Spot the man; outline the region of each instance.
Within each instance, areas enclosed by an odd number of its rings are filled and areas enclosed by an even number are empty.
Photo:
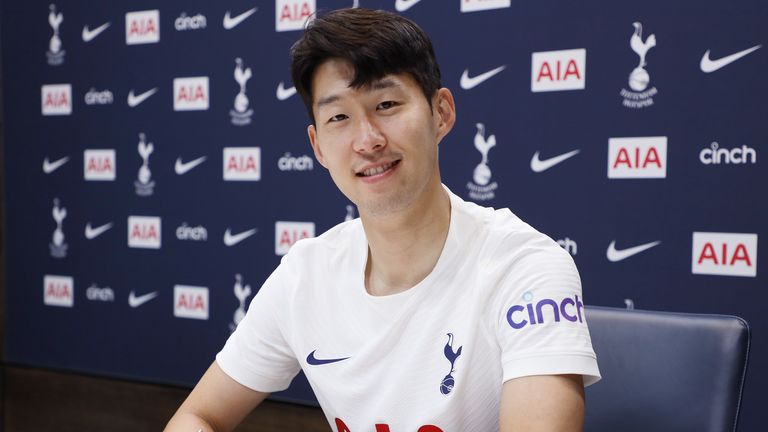
[[[293,48],[292,77],[312,120],[307,133],[316,156],[342,192],[358,207],[360,219],[342,223],[317,238],[298,241],[254,298],[247,315],[167,427],[168,431],[230,431],[271,392],[285,389],[299,370],[303,369],[334,432],[575,431],[582,429],[584,404],[583,387],[600,378],[584,317],[579,277],[570,255],[505,209],[497,211],[465,202],[441,185],[437,146],[456,122],[452,92],[440,86],[440,74],[430,40],[412,21],[388,12],[352,9],[335,11],[313,21]]]

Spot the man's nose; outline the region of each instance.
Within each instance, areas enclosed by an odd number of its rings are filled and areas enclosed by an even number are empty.
[[[386,146],[386,140],[383,134],[375,122],[365,116],[358,123],[354,144],[354,150],[363,153],[372,152],[380,150]]]

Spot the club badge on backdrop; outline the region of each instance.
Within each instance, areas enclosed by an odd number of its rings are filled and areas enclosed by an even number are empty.
[[[49,49],[47,53],[48,64],[54,66],[60,65],[64,62],[65,50],[62,49],[62,41],[59,35],[59,28],[62,23],[64,18],[61,12],[57,13],[55,4],[50,4],[50,11],[48,17],[48,21],[53,31],[53,34],[49,42]]]
[[[142,164],[139,169],[138,173],[138,177],[134,184],[137,195],[146,197],[153,194],[155,183],[151,178],[151,172],[149,168],[149,157],[154,150],[153,143],[146,143],[146,137],[144,133],[139,134],[138,152],[142,159]]]
[[[235,274],[234,294],[240,303],[233,315],[233,320],[229,327],[233,332],[245,316],[246,310],[246,301],[252,292],[250,285],[243,285],[241,274]]]
[[[624,99],[623,104],[625,107],[638,109],[652,106],[654,102],[653,98],[658,92],[655,86],[648,89],[650,82],[650,76],[645,67],[647,65],[646,58],[648,51],[652,48],[656,46],[656,39],[655,34],[651,34],[644,41],[642,36],[643,30],[643,25],[639,22],[634,22],[633,25],[635,29],[630,39],[630,47],[639,56],[639,62],[637,67],[633,69],[629,76],[628,84],[631,90],[621,89],[621,95]]]
[[[481,161],[475,168],[473,172],[473,181],[467,183],[467,187],[471,198],[478,201],[486,201],[495,198],[495,191],[498,187],[497,182],[491,182],[492,174],[490,167],[488,165],[488,153],[496,144],[496,140],[495,135],[491,135],[486,138],[484,123],[476,123],[477,131],[474,138],[474,145],[481,155]]]
[[[238,84],[240,89],[234,100],[234,108],[230,110],[230,113],[232,124],[238,126],[243,126],[251,123],[251,118],[253,114],[253,110],[249,108],[249,100],[245,93],[246,91],[246,83],[253,76],[250,67],[243,69],[243,62],[241,58],[235,58],[236,65],[234,75],[235,80]]]
[[[65,242],[65,236],[62,227],[63,221],[67,215],[67,209],[59,206],[59,198],[54,198],[54,205],[52,211],[52,215],[57,225],[52,236],[52,242],[49,244],[51,256],[55,258],[66,258],[68,245]]]

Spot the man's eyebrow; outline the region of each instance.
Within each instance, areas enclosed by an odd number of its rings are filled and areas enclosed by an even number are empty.
[[[322,106],[331,104],[339,100],[341,96],[333,94],[335,95],[331,95],[323,97],[317,100],[316,104],[316,108],[321,108]]]
[[[384,79],[378,80],[371,83],[366,86],[371,90],[380,90],[392,88],[400,88],[401,86],[395,81],[391,79],[385,78]],[[316,103],[316,108],[320,108],[326,105],[336,102],[341,99],[341,95],[333,94],[318,99]]]

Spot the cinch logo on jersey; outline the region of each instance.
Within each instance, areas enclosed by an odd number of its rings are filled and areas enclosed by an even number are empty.
[[[557,300],[546,298],[539,301],[534,305],[532,302],[533,296],[530,292],[526,292],[523,296],[523,300],[527,302],[525,305],[514,305],[508,309],[506,316],[508,324],[514,329],[521,329],[528,326],[551,323],[560,323],[561,317],[568,321],[583,323],[582,310],[584,305],[576,294],[573,298],[567,297],[561,300]],[[544,315],[544,309],[549,309],[551,313]]]
[[[613,179],[640,178],[665,178],[667,171],[667,137],[653,137],[609,138],[607,177]]]
[[[278,169],[281,171],[309,171],[313,170],[314,159],[308,155],[304,155],[296,157],[292,156],[290,152],[286,152],[278,161]]]
[[[752,277],[756,277],[757,271],[757,255],[758,235],[754,233],[727,233],[705,232],[693,232],[692,259],[692,274],[699,274]]]
[[[129,45],[153,43],[159,42],[160,38],[160,29],[159,10],[145,10],[147,11],[130,12],[125,14],[126,36],[126,44]]]
[[[207,241],[207,229],[202,226],[191,227],[185,222],[183,222],[182,225],[177,228],[176,233],[177,240],[203,241]]]
[[[586,49],[565,50],[542,52],[533,52],[532,59],[531,92],[537,92],[572,90],[580,90],[585,88],[586,74]]]
[[[50,11],[48,17],[48,21],[53,31],[53,34],[49,42],[49,49],[46,54],[49,66],[50,65],[54,66],[63,64],[65,52],[62,48],[62,42],[59,36],[59,28],[63,20],[63,15],[61,12],[57,13],[55,4],[50,4]]]
[[[646,56],[649,50],[656,45],[656,39],[653,33],[643,40],[643,28],[641,22],[634,22],[633,25],[635,29],[630,39],[630,47],[639,56],[639,61],[638,66],[633,69],[629,76],[628,84],[631,90],[621,89],[621,95],[624,99],[623,106],[630,108],[643,108],[651,106],[654,104],[653,98],[658,92],[655,87],[648,89],[650,81],[650,77],[648,73],[645,69],[646,64]]]
[[[507,8],[511,6],[511,0],[461,0],[461,5],[460,9],[462,13],[486,10],[503,8]]]
[[[74,303],[74,283],[73,278],[68,276],[44,275],[44,304],[50,306],[73,307]]]
[[[176,31],[196,30],[205,29],[207,26],[207,20],[205,16],[199,13],[193,16],[188,16],[186,12],[182,12],[180,16],[175,19],[174,24]]]
[[[180,285],[174,285],[174,317],[204,320],[207,320],[209,316],[209,292],[207,287]]]
[[[559,245],[573,256],[577,255],[578,249],[577,243],[566,236],[564,239],[560,239],[556,241]]]
[[[42,85],[41,90],[41,101],[42,115],[70,115],[72,112],[72,91],[71,84],[51,84],[49,85]]]
[[[474,146],[481,154],[481,161],[475,168],[473,174],[473,181],[467,183],[467,187],[471,198],[475,200],[482,201],[493,199],[495,196],[495,191],[498,187],[497,182],[491,182],[492,173],[488,165],[488,153],[496,144],[495,135],[485,136],[485,126],[481,123],[476,124],[477,131],[474,138]]]
[[[109,287],[99,288],[95,283],[86,289],[86,298],[91,301],[114,302],[115,296],[113,289]]]
[[[313,17],[316,11],[316,4],[315,0],[276,0],[276,16],[275,27],[277,32],[297,30],[302,30],[307,22],[308,18]]]
[[[87,181],[114,181],[116,177],[116,155],[114,149],[86,149],[84,152],[84,179]]]
[[[85,95],[84,100],[86,105],[105,105],[112,104],[114,100],[114,97],[112,92],[108,90],[98,91],[92,87]]]
[[[226,181],[259,181],[261,177],[260,147],[227,147],[223,149],[223,179]]]
[[[305,238],[311,238],[315,236],[315,224],[312,222],[297,222],[277,221],[275,227],[275,254],[279,256],[285,255],[296,242]]]
[[[174,111],[207,110],[209,107],[209,78],[206,76],[197,77],[175,78],[173,82],[174,90],[173,94],[174,100]]]
[[[128,216],[128,246],[132,248],[139,248],[160,249],[161,245],[161,217],[137,216]]]
[[[699,154],[700,162],[706,165],[717,164],[757,164],[757,155],[755,149],[744,145],[730,149],[720,148],[718,142],[713,142],[710,147],[702,150]]]

